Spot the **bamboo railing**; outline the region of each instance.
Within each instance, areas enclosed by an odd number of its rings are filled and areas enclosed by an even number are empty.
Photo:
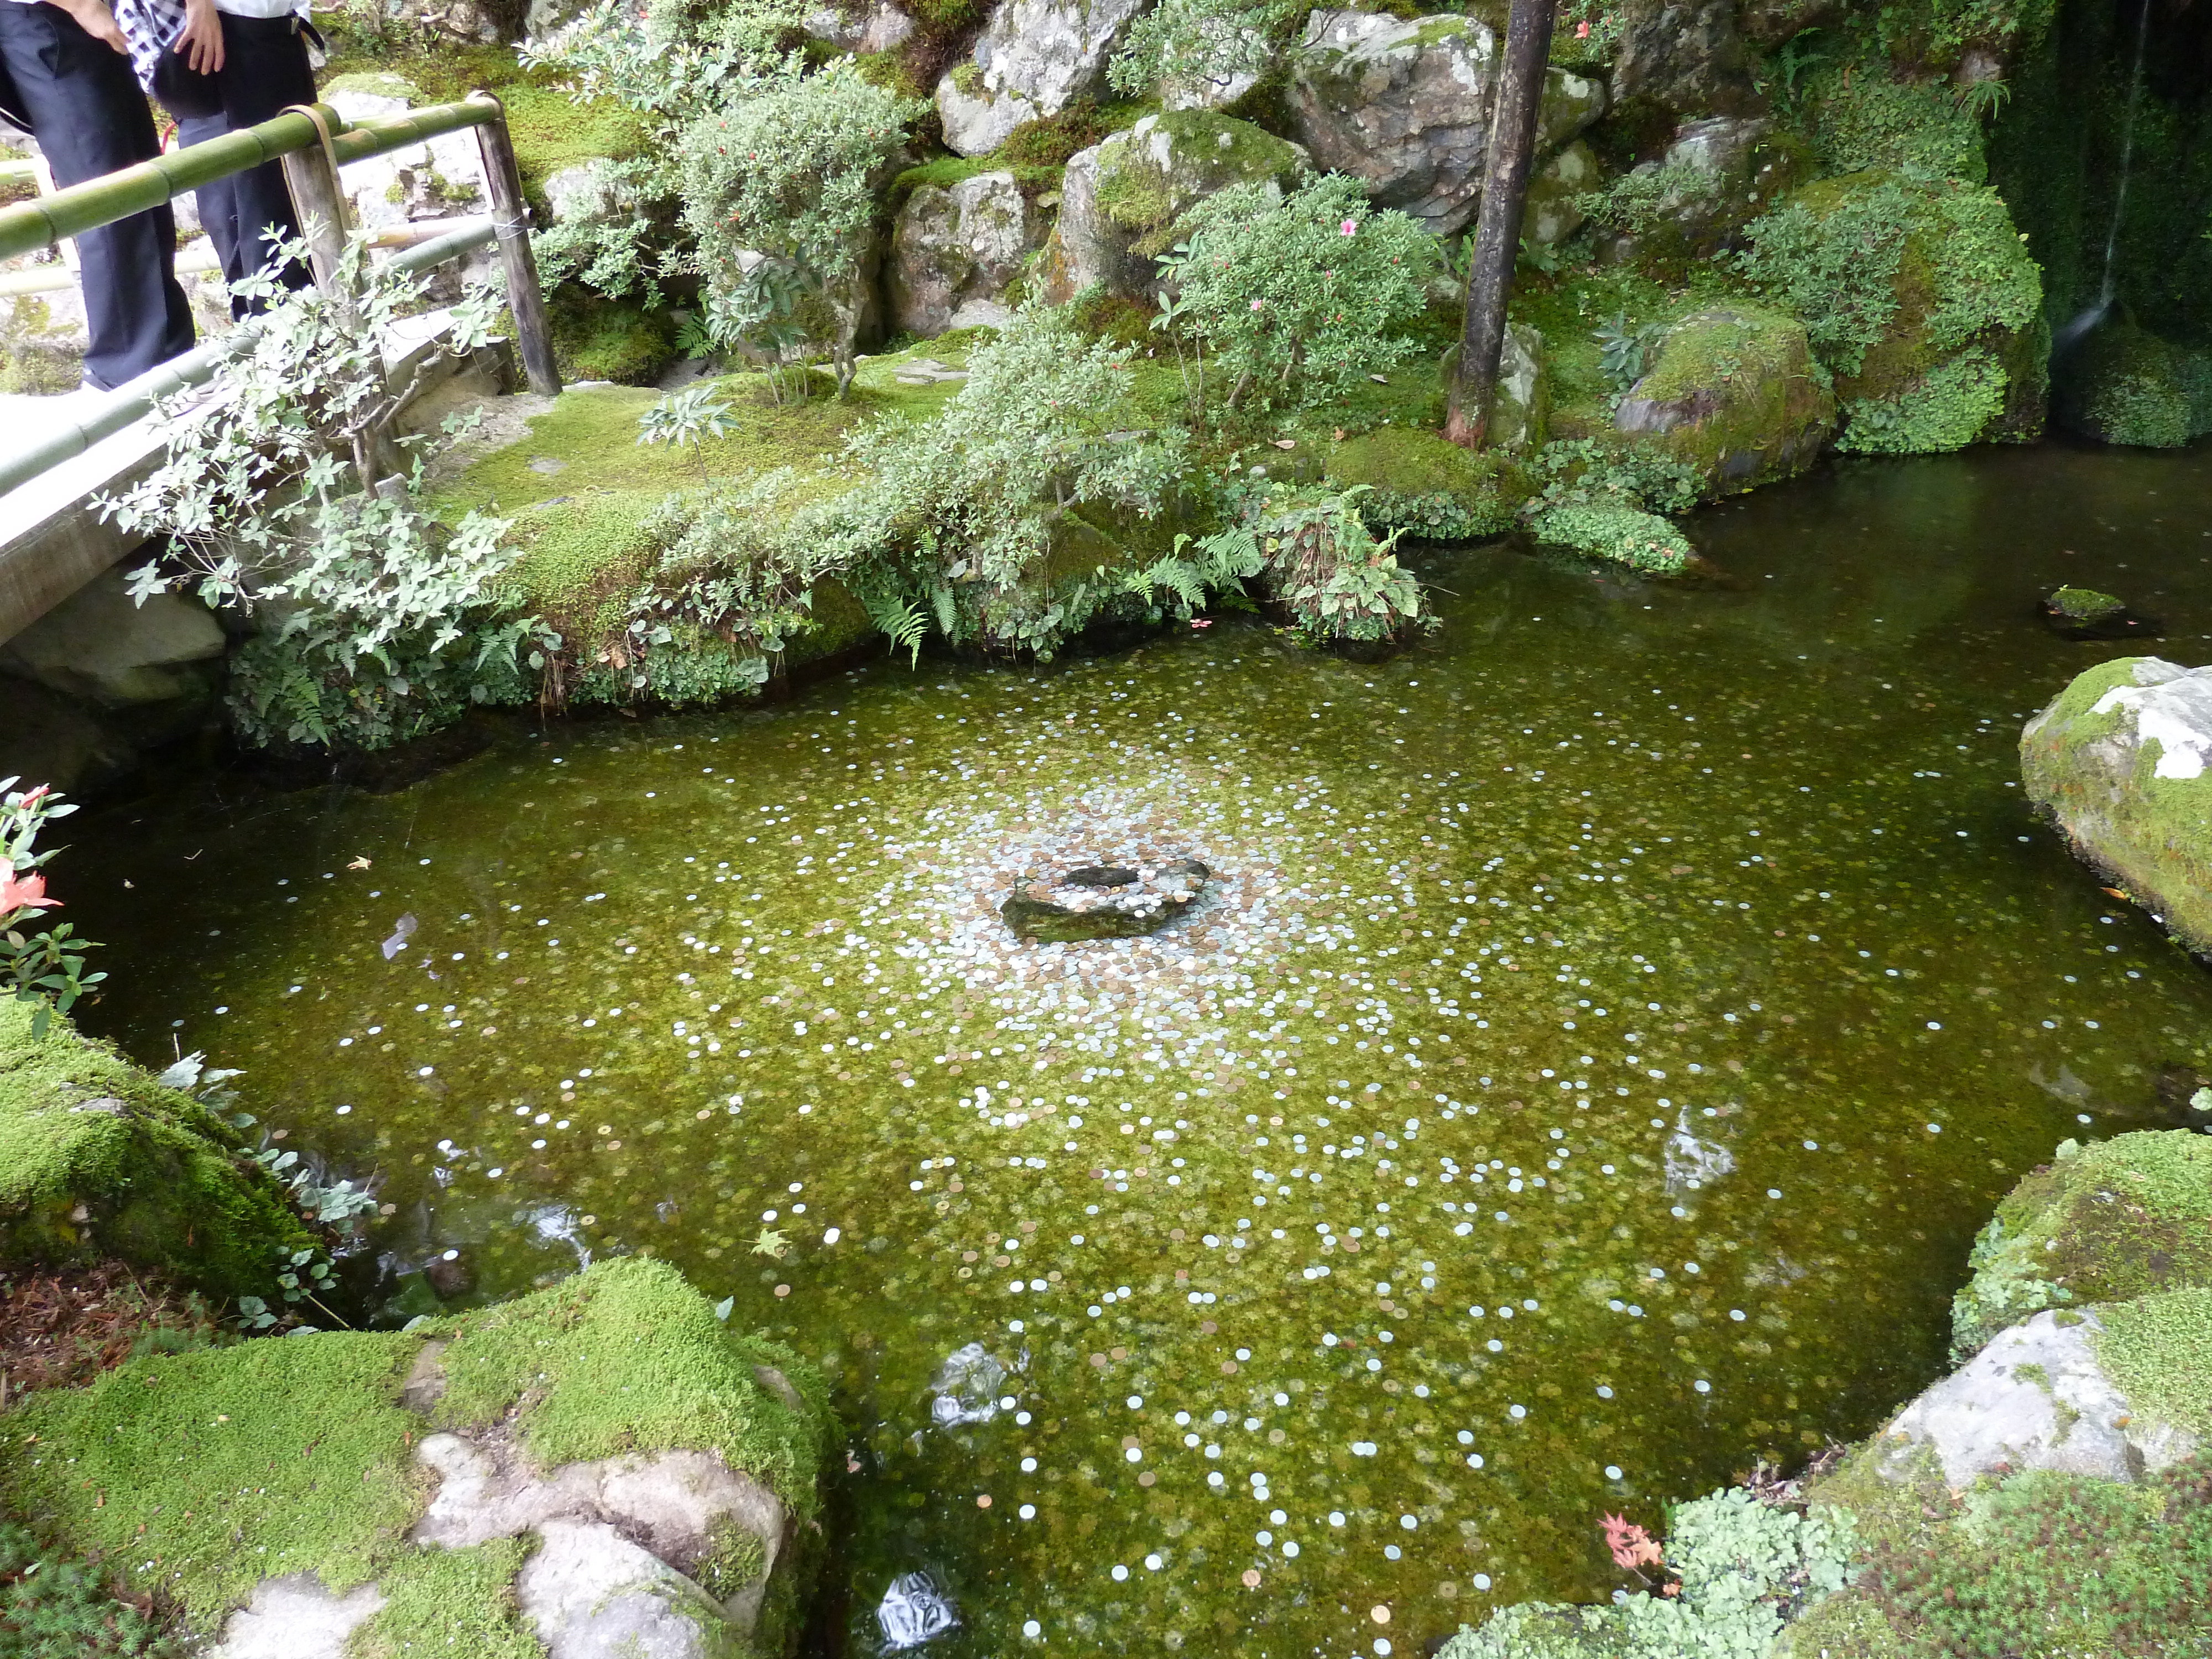
[[[154,207],[217,179],[280,158],[307,232],[317,280],[326,285],[335,281],[343,235],[343,198],[335,168],[464,128],[476,130],[493,211],[393,257],[395,265],[420,272],[495,240],[501,254],[508,301],[526,378],[532,391],[556,395],[561,387],[528,231],[528,216],[502,106],[490,94],[478,93],[465,100],[354,125],[325,105],[314,106],[332,137],[326,151],[313,120],[297,112],[42,197],[0,208],[0,259],[39,252],[70,237]],[[258,331],[250,320],[228,335],[164,364],[50,426],[36,442],[0,454],[0,496],[143,417],[160,398],[211,379],[225,358],[246,347]]]

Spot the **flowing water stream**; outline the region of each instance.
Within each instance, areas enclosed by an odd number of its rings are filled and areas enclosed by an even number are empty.
[[[1377,667],[1317,658],[1237,618],[1112,656],[1025,670],[883,662],[757,710],[551,728],[391,797],[240,793],[84,819],[57,881],[114,976],[90,1023],[150,1064],[195,1048],[239,1067],[250,1109],[347,1171],[382,1170],[385,1319],[517,1291],[612,1251],[653,1251],[825,1367],[854,1438],[841,1504],[850,1652],[880,1648],[879,1603],[902,1575],[929,1573],[961,1621],[926,1650],[1406,1654],[1504,1599],[1601,1595],[1620,1582],[1598,1543],[1601,1510],[1656,1525],[1664,1503],[1865,1431],[1943,1364],[1948,1298],[1992,1201],[2063,1138],[2157,1122],[2160,1067],[2212,1065],[2212,985],[2135,910],[2105,896],[2021,801],[2014,754],[2022,718],[2111,647],[2065,642],[2034,618],[2037,592],[2069,578],[2112,588],[2167,627],[2166,654],[2201,661],[2212,611],[2212,458],[2042,449],[1849,467],[1703,515],[1692,532],[1734,581],[1680,590],[1482,549],[1439,562],[1440,632]],[[1018,945],[994,907],[1026,868],[1191,854],[1220,877],[1204,907],[1152,940]]]

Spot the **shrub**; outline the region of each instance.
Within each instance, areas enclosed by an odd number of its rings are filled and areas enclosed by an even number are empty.
[[[1209,88],[1217,101],[1241,79],[1248,82],[1265,74],[1278,57],[1283,38],[1304,11],[1291,0],[1164,0],[1133,23],[1109,70],[1112,86],[1126,96],[1141,96],[1164,83],[1189,89]]]
[[[1417,625],[1434,625],[1425,613],[1419,584],[1395,557],[1395,531],[1377,540],[1361,515],[1359,504],[1366,486],[1354,485],[1336,490],[1276,487],[1249,502],[1243,523],[1205,539],[1200,545],[1216,565],[1248,575],[1262,574],[1306,639],[1316,644],[1372,643],[1396,638]]]
[[[134,487],[96,503],[132,533],[168,538],[168,553],[133,574],[134,599],[188,585],[210,605],[265,615],[272,623],[243,647],[234,661],[228,703],[246,739],[380,747],[447,722],[472,702],[513,700],[520,694],[520,651],[537,630],[531,622],[492,622],[489,586],[514,556],[502,544],[507,523],[472,510],[448,527],[428,515],[422,492],[426,450],[456,437],[473,422],[449,418],[436,438],[400,441],[417,451],[407,474],[383,476],[374,434],[408,400],[413,387],[388,385],[384,367],[399,319],[420,304],[426,281],[368,261],[365,240],[349,243],[336,284],[287,294],[265,273],[234,286],[237,291],[273,302],[250,349],[226,360],[217,374],[222,395],[189,415],[180,401],[163,408],[167,446],[161,465]],[[455,307],[447,349],[458,355],[483,343],[499,307],[495,296],[477,291]]]
[[[697,240],[697,257],[711,303],[732,303],[760,254],[805,273],[817,282],[826,315],[814,319],[816,332],[830,349],[842,395],[854,371],[853,348],[862,317],[862,263],[881,188],[888,180],[913,103],[864,79],[849,60],[841,60],[816,75],[778,79],[720,112],[700,116],[686,128],[681,141],[685,221]]]
[[[1180,289],[1174,311],[1174,330],[1213,356],[1218,373],[1231,384],[1228,405],[1237,408],[1249,396],[1260,408],[1307,405],[1346,394],[1360,380],[1418,353],[1420,343],[1397,331],[1419,319],[1427,307],[1427,281],[1438,257],[1435,240],[1407,215],[1371,208],[1356,179],[1333,173],[1314,179],[1284,198],[1267,185],[1235,185],[1205,198],[1181,221],[1186,240],[1162,264],[1164,279]]]

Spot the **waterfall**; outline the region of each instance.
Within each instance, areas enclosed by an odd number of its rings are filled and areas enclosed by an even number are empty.
[[[2151,0],[2142,0],[2123,130],[2123,139],[2117,187],[2105,248],[2100,286],[2096,303],[2078,313],[2058,331],[2054,340],[2054,355],[2067,349],[2100,323],[2111,308],[2114,297],[2114,264],[2131,168],[2134,131],[2142,89]]]

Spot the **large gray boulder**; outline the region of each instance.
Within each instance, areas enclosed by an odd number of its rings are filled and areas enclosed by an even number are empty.
[[[1245,122],[1201,110],[1151,115],[1071,159],[1064,173],[1060,212],[1046,269],[1044,289],[1048,301],[1061,304],[1095,284],[1122,298],[1150,301],[1159,286],[1154,258],[1172,245],[1174,224],[1202,198],[1231,185],[1258,183],[1276,197],[1294,184],[1307,161],[1304,149]]]
[[[1480,17],[1451,14],[1406,20],[1370,12],[1315,10],[1291,62],[1286,101],[1296,132],[1321,168],[1353,174],[1366,182],[1377,205],[1402,209],[1440,234],[1455,234],[1472,220],[1479,202],[1502,48],[1501,33]],[[1538,154],[1546,159],[1603,115],[1608,99],[1602,82],[1554,67],[1547,70],[1540,112]]]
[[[1130,23],[1146,9],[1151,0],[1008,0],[995,11],[969,58],[941,78],[934,96],[946,144],[960,155],[988,155],[1022,125],[1059,113],[1071,101],[1103,91],[1108,64]]]
[[[2195,951],[2212,955],[2212,666],[2193,670],[2157,658],[2133,657],[2107,662],[2084,672],[2026,726],[2020,747],[2023,781],[2030,800],[2059,823],[2080,857],[2130,894]]]
[[[1620,40],[1611,82],[1616,100],[1645,99],[1681,117],[1759,112],[1764,106],[1752,80],[1749,55],[1739,30],[1735,0],[1623,0]]]
[[[1712,116],[1682,124],[1661,158],[1639,164],[1627,177],[1639,221],[1632,240],[1659,245],[1669,252],[1709,252],[1802,181],[1810,160],[1802,143],[1777,136],[1771,120],[1759,116]],[[1626,246],[1606,253],[1616,264],[1631,257]]]
[[[893,229],[887,288],[892,326],[931,337],[950,327],[1002,324],[1008,314],[1000,299],[1047,234],[1043,221],[1008,172],[989,172],[962,180],[948,188],[927,185],[916,188],[899,212]]]
[[[803,30],[811,38],[849,52],[871,55],[894,50],[911,38],[916,26],[912,16],[889,0],[875,0],[875,3],[847,9],[832,4],[810,14],[803,20]]]
[[[1673,325],[1660,343],[1649,367],[1616,407],[1615,429],[1641,437],[1698,470],[1712,495],[1738,492],[1807,470],[1823,453],[1836,431],[1837,399],[1814,367],[1806,328],[1794,314],[1747,304],[1702,310]]]
[[[2046,1469],[2127,1483],[2192,1455],[2200,1442],[2195,1433],[2131,1402],[2100,1357],[2094,1342],[2106,1328],[2094,1312],[2045,1311],[2000,1334],[1966,1364],[1921,1395],[1894,1419],[1882,1437],[1884,1473],[1897,1478],[1907,1471],[1912,1447],[1926,1446],[1941,1465],[1948,1486],[1965,1489],[1981,1475]]]

